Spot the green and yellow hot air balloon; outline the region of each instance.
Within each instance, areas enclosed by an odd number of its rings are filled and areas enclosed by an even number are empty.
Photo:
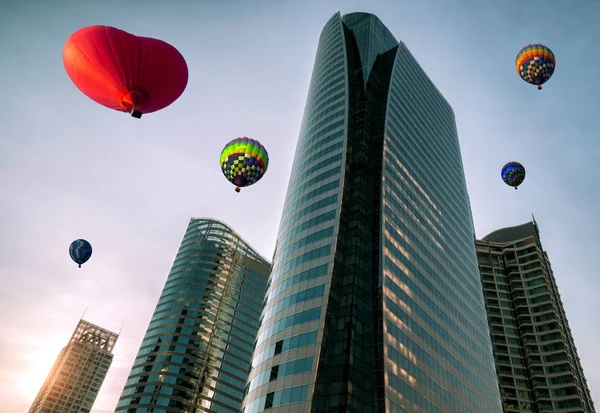
[[[220,155],[220,163],[223,174],[227,179],[236,186],[235,191],[239,193],[241,187],[249,186],[259,181],[266,172],[268,167],[269,160],[267,151],[259,141],[246,137],[240,137],[233,140],[226,145]]]

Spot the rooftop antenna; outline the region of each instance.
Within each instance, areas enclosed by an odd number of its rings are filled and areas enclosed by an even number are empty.
[[[532,215],[532,221],[537,232],[539,233],[539,228],[536,221],[533,212]]]
[[[87,311],[88,307],[86,307],[80,319],[80,321],[84,319],[83,318],[85,314]]]
[[[124,322],[122,322],[122,325],[119,331],[118,335],[120,336],[123,328],[124,326]]]

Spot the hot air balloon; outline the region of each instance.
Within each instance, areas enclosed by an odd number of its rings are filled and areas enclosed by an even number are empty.
[[[92,248],[91,244],[87,241],[83,239],[79,239],[72,242],[69,248],[69,252],[70,256],[79,266],[81,269],[81,265],[88,261],[92,254]]]
[[[515,188],[515,191],[518,187],[524,181],[525,177],[525,169],[521,163],[515,162],[509,162],[502,168],[501,175],[503,180],[506,184]]]
[[[531,84],[536,85],[540,91],[543,84],[549,80],[555,69],[556,63],[554,54],[549,48],[541,44],[530,44],[521,49],[516,58],[516,69],[522,79]]]
[[[96,102],[111,109],[124,112],[130,112],[132,116],[139,119],[143,113],[150,113],[163,109],[175,101],[185,90],[188,79],[188,70],[185,60],[178,50],[166,42],[153,38],[139,37],[113,27],[96,25],[83,28],[72,34],[67,41],[63,50],[63,62],[68,75],[79,90]]]
[[[245,137],[239,137],[228,143],[223,150],[220,156],[220,163],[222,171],[226,178],[237,187],[235,191],[239,193],[241,187],[249,186],[260,180],[267,170],[269,161],[266,149],[256,140]]]

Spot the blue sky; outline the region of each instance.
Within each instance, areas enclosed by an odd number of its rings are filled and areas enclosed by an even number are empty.
[[[600,272],[592,259],[600,248],[597,231],[600,226],[599,152],[600,123],[598,94],[600,26],[600,3],[593,0],[570,2],[556,0],[506,1],[356,1],[352,0],[236,1],[181,0],[168,2],[99,0],[87,1],[3,0],[0,4],[0,189],[0,301],[4,314],[0,326],[0,413],[23,411],[29,407],[61,347],[65,344],[85,308],[87,320],[116,331],[126,323],[115,349],[116,357],[92,412],[112,413],[190,217],[207,215],[228,223],[268,258],[272,254],[320,31],[333,12],[373,12],[406,44],[455,110],[477,236],[481,238],[497,228],[525,223],[534,213],[540,227],[543,245],[548,251],[593,398],[600,394],[600,328],[594,316],[600,312]],[[98,105],[78,91],[67,76],[62,63],[62,48],[70,33],[91,24],[111,25],[138,35],[159,38],[175,45],[187,60],[190,76],[186,91],[171,107],[138,120]],[[219,171],[218,156],[224,144],[240,134],[261,140],[270,153],[269,170],[260,183],[237,194]],[[513,63],[521,46],[538,42],[548,45],[558,58],[556,72],[541,92],[519,79]],[[527,167],[527,179],[517,192],[503,185],[499,176],[501,166],[514,159]],[[67,247],[73,239],[87,238],[95,247],[91,260],[81,270],[68,258]]]

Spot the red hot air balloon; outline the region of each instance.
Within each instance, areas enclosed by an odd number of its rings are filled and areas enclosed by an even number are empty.
[[[185,90],[188,79],[188,70],[185,60],[178,50],[166,42],[156,39],[136,36],[113,27],[96,25],[82,28],[71,35],[64,46],[63,55],[64,66],[73,83],[86,95],[97,103],[118,111],[129,112],[136,118],[141,118],[142,114],[158,111],[173,103]]]

